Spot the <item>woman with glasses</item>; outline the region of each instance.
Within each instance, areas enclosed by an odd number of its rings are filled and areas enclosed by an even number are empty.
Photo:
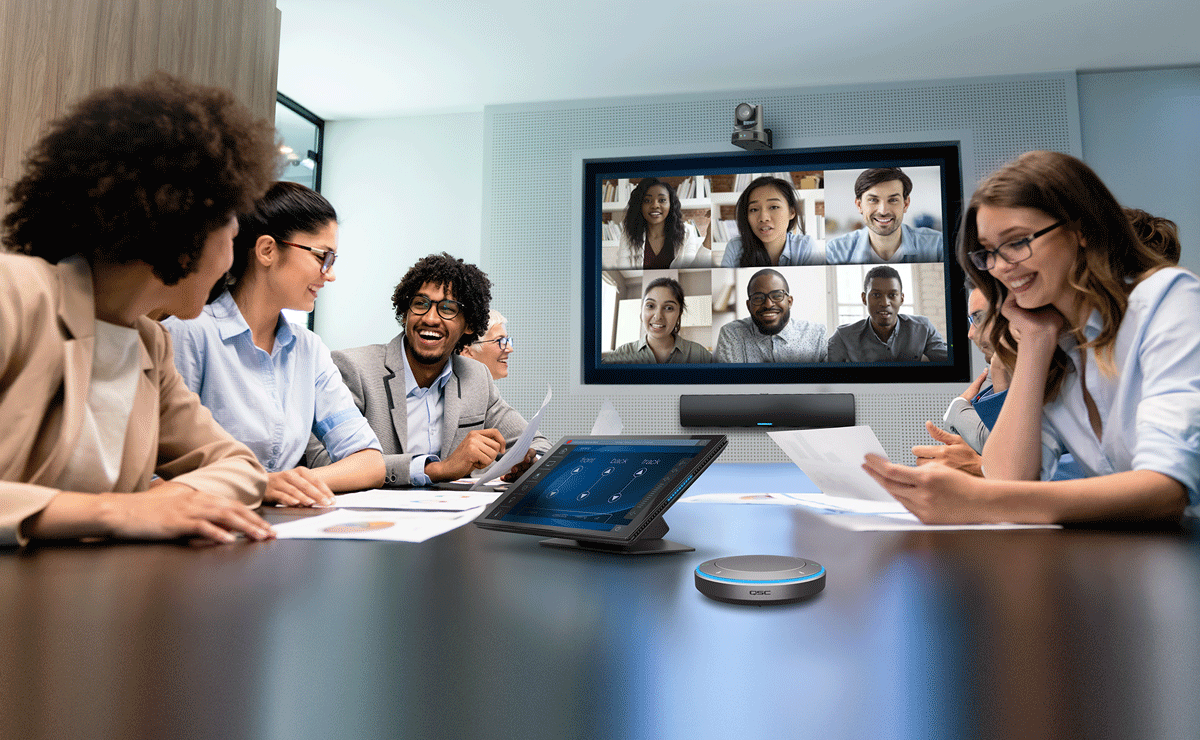
[[[698,233],[696,226],[685,220],[681,203],[674,189],[668,184],[651,177],[641,179],[630,195],[624,217],[618,264],[608,266],[613,268],[652,269],[711,267],[711,251],[703,246],[709,219],[700,217],[704,233]]]
[[[624,344],[603,358],[603,362],[618,363],[661,364],[712,363],[711,353],[702,345],[678,336],[681,325],[681,318],[686,308],[682,286],[673,278],[661,277],[651,281],[646,288],[642,302],[641,321],[644,334],[642,339]]]
[[[506,329],[506,318],[494,309],[489,309],[488,317],[489,323],[487,332],[475,341],[464,346],[461,351],[462,355],[478,361],[487,366],[494,381],[507,377],[509,372],[508,357],[513,351],[513,342]]]
[[[992,306],[999,306],[988,329],[991,346],[1012,375],[1004,405],[983,450],[983,480],[935,464],[908,469],[868,455],[865,468],[891,493],[925,522],[1045,522],[1172,519],[1200,503],[1200,337],[1193,324],[1200,313],[1200,277],[1169,265],[1165,257],[1142,243],[1110,192],[1083,162],[1064,154],[1031,151],[991,176],[977,189],[964,216],[958,248],[959,261]],[[1063,452],[1069,452],[1088,477],[1069,481],[1049,481]]]
[[[250,213],[240,217],[233,264],[224,281],[214,289],[202,314],[192,321],[165,320],[175,342],[175,362],[186,383],[228,432],[251,448],[270,475],[264,501],[291,506],[332,505],[333,493],[377,487],[383,482],[384,467],[380,444],[354,402],[324,343],[309,329],[288,322],[283,310],[312,311],[319,289],[336,278],[332,267],[337,255],[337,215],[330,203],[317,192],[297,183],[276,182]],[[323,444],[334,464],[314,469],[300,466],[312,434]]]

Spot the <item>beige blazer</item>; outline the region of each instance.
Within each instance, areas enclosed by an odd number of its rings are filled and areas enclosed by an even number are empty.
[[[59,491],[52,486],[64,471],[80,432],[91,379],[95,323],[91,273],[86,263],[52,265],[42,259],[20,255],[0,254],[0,445],[0,545],[24,544],[18,528],[21,522],[42,509]],[[135,325],[140,335],[142,376],[136,390],[116,492],[146,491],[153,474],[254,506],[260,503],[267,475],[250,450],[222,430],[195,394],[187,389],[174,366],[169,334],[158,323],[144,317]]]

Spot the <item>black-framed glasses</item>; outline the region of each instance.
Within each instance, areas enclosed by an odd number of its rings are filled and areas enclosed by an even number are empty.
[[[336,251],[312,247],[276,238],[276,241],[287,246],[309,251],[316,255],[322,260],[321,265],[321,271],[324,275],[332,267],[337,257]]]
[[[462,305],[460,302],[450,299],[444,299],[436,302],[438,315],[445,319],[449,320],[455,318],[460,312]],[[410,300],[409,308],[415,315],[423,315],[427,314],[435,302],[423,295],[416,295]]]
[[[981,327],[987,316],[986,312],[983,310],[979,310],[968,314],[968,321],[971,326]]]
[[[759,292],[750,294],[749,299],[750,304],[755,307],[763,305],[769,299],[775,303],[782,303],[789,294],[786,290],[774,290],[766,293]]]
[[[504,336],[493,339],[487,340],[480,340],[473,343],[473,344],[480,345],[496,342],[500,351],[511,351],[513,346],[512,339],[508,336]]]
[[[985,249],[976,250],[969,253],[969,256],[976,267],[981,270],[990,270],[995,264],[997,253],[1010,264],[1016,264],[1025,260],[1032,256],[1032,241],[1066,224],[1067,220],[1063,219],[1026,237],[1003,244],[993,250]]]

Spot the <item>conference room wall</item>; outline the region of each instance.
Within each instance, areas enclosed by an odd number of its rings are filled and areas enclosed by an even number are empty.
[[[1178,225],[1182,243],[1181,265],[1200,273],[1200,211],[1196,204],[1200,186],[1200,146],[1196,145],[1197,123],[1200,119],[1200,65],[1185,68],[1078,74],[1078,89],[1084,158],[1097,172],[1121,202],[1173,220]]]
[[[577,187],[566,179],[572,153],[596,138],[612,146],[727,147],[732,108],[742,100],[764,103],[768,122],[789,146],[806,145],[834,119],[860,119],[872,95],[920,102],[920,112],[904,107],[897,121],[863,120],[873,137],[912,135],[915,119],[938,109],[979,125],[995,154],[986,161],[978,155],[967,177],[977,177],[1028,148],[1049,147],[1081,154],[1078,114],[1086,111],[1082,126],[1093,137],[1109,136],[1126,123],[1113,117],[1108,103],[1124,108],[1139,105],[1139,91],[1146,100],[1179,95],[1178,72],[1140,71],[1137,86],[1116,86],[1112,79],[1122,73],[1089,74],[1086,108],[1075,91],[1075,74],[744,93],[648,100],[590,101],[488,109],[487,114],[466,113],[328,124],[325,192],[339,209],[343,224],[339,280],[324,290],[316,314],[317,330],[333,349],[389,340],[398,331],[389,303],[392,285],[414,260],[440,247],[483,266],[496,282],[495,306],[508,317],[516,345],[510,377],[499,384],[504,396],[526,415],[533,414],[550,384],[556,397],[544,430],[550,437],[587,431],[605,397],[613,401],[629,431],[690,432],[677,426],[677,389],[578,388],[578,364],[569,342],[578,322],[564,302],[578,293],[579,278],[567,261],[578,247],[577,226],[570,222]],[[892,456],[907,460],[907,447],[923,441],[922,418],[938,418],[958,386],[842,386],[858,396],[859,422],[871,424]],[[1161,140],[1133,137],[1123,158],[1112,152],[1098,152],[1109,170],[1097,165],[1105,179],[1120,178],[1122,161],[1150,155],[1159,160],[1160,182],[1195,182],[1196,170],[1187,171],[1159,151]],[[785,459],[758,431],[722,430],[732,437],[723,460]],[[497,139],[496,116],[525,120],[524,143]],[[798,119],[793,110],[816,95],[841,99],[844,104]],[[1144,189],[1145,199],[1135,204],[1155,212],[1164,211],[1174,191]],[[1027,93],[1028,86],[1058,88],[1058,107],[1045,110]],[[729,392],[812,392],[826,387],[792,386],[767,389],[720,389]],[[484,191],[477,205],[468,197],[449,206],[439,193],[470,194],[474,186]],[[1036,132],[1050,125],[1065,129],[1060,146]],[[955,89],[969,89],[970,105],[948,96]],[[973,349],[973,364],[981,368],[983,359]],[[595,120],[604,111],[612,120]]]
[[[389,341],[399,330],[390,301],[393,289],[405,272],[420,257],[443,250],[474,264],[481,264],[483,113],[465,113],[403,118],[327,122],[325,133],[325,160],[322,189],[339,214],[339,258],[335,268],[337,280],[324,288],[318,299],[314,322],[316,331],[333,350]],[[504,313],[505,296],[497,289],[493,305]]]

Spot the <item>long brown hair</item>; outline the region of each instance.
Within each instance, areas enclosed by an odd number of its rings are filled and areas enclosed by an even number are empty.
[[[1057,220],[1066,220],[1065,227],[1079,235],[1081,247],[1068,282],[1075,291],[1074,315],[1066,317],[1068,328],[1082,340],[1081,326],[1071,326],[1085,306],[1100,311],[1102,328],[1096,340],[1080,344],[1081,348],[1094,348],[1099,367],[1110,376],[1116,372],[1113,356],[1115,339],[1133,287],[1150,272],[1169,265],[1164,257],[1140,242],[1120,205],[1092,169],[1075,157],[1055,152],[1035,151],[1027,153],[992,174],[977,188],[965,212],[957,246],[957,257],[966,274],[985,295],[994,309],[989,339],[1007,368],[1015,367],[1017,342],[1010,329],[1008,320],[997,310],[1006,300],[1009,290],[988,272],[976,268],[968,254],[981,248],[975,219],[980,206],[1034,208]],[[1051,363],[1044,399],[1048,403],[1056,398],[1070,364],[1063,350],[1057,349]]]

